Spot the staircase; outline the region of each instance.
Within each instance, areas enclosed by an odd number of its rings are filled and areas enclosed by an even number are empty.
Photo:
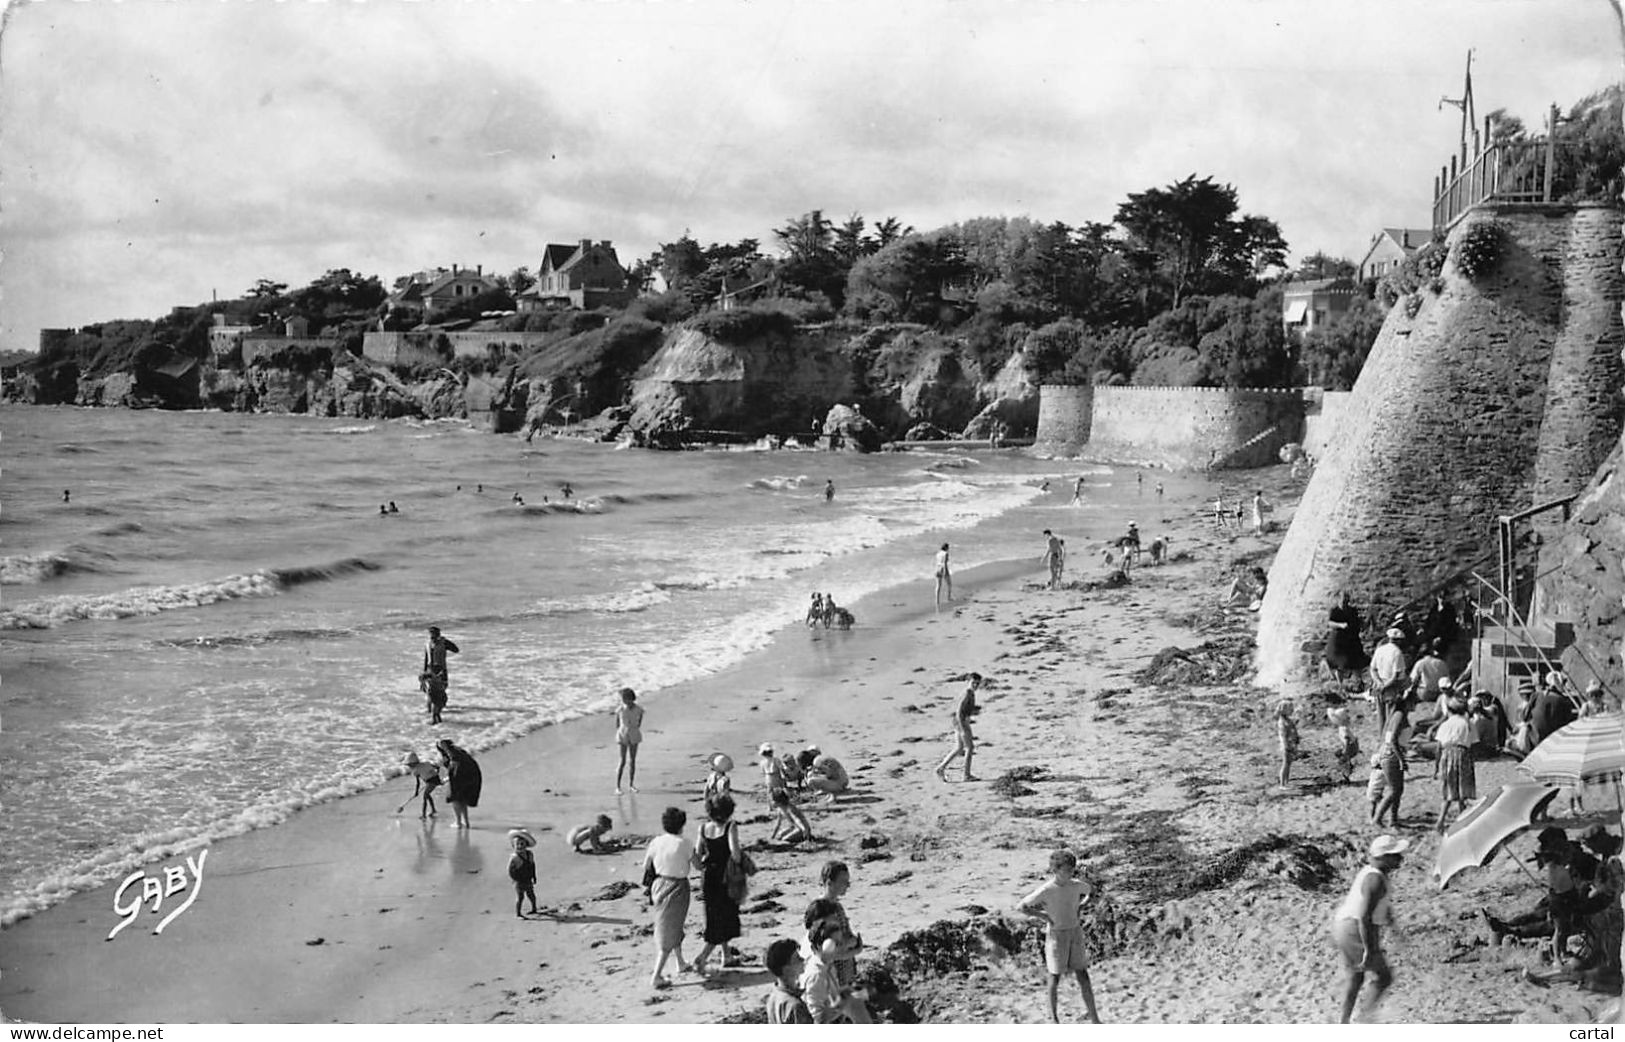
[[[1209,469],[1249,468],[1268,465],[1277,461],[1276,456],[1284,441],[1279,444],[1267,444],[1273,439],[1282,439],[1281,425],[1276,424],[1256,434],[1240,445],[1215,458]]]

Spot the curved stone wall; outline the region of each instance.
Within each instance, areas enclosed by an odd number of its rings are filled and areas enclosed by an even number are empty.
[[[1281,445],[1303,439],[1305,405],[1299,389],[1236,389],[1193,387],[1047,385],[1041,388],[1036,449],[1045,455],[1086,455],[1095,459],[1177,468],[1199,468],[1208,466],[1253,467],[1273,463]]]
[[[1361,604],[1401,605],[1494,549],[1491,526],[1496,517],[1578,489],[1605,459],[1621,427],[1614,397],[1621,382],[1618,338],[1620,226],[1618,212],[1598,208],[1483,209],[1470,214],[1451,234],[1451,246],[1477,221],[1500,220],[1511,232],[1508,254],[1480,284],[1457,273],[1452,249],[1439,295],[1428,291],[1413,318],[1402,303],[1391,311],[1353,391],[1335,438],[1327,445],[1272,567],[1269,589],[1260,613],[1258,682],[1273,686],[1297,686],[1314,676],[1329,608],[1344,588]]]

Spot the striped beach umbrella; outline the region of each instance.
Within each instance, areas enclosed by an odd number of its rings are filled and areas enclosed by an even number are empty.
[[[1561,728],[1544,739],[1519,765],[1519,769],[1537,781],[1558,785],[1573,786],[1603,782],[1618,783],[1625,772],[1625,714],[1609,713],[1579,719]]]

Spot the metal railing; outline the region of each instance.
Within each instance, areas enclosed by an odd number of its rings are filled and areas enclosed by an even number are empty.
[[[1469,160],[1462,161],[1458,170],[1458,157],[1453,156],[1449,168],[1442,167],[1434,185],[1433,226],[1436,230],[1448,230],[1469,210],[1485,202],[1551,203],[1556,145],[1550,137],[1522,141],[1491,144]]]

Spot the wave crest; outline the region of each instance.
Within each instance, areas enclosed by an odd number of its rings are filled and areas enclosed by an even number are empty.
[[[198,607],[235,599],[275,596],[294,586],[377,569],[381,566],[360,558],[351,558],[334,564],[266,570],[198,583],[133,588],[101,595],[55,597],[32,602],[9,611],[0,611],[0,630],[48,629],[73,621],[118,619]]]

